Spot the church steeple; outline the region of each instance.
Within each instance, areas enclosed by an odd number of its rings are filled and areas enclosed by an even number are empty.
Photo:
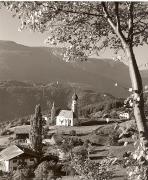
[[[51,123],[54,124],[55,117],[56,113],[55,115],[56,111],[55,108],[55,104],[54,101],[51,109]]]
[[[78,109],[77,104],[78,106],[77,100],[78,102],[78,97],[76,93],[75,91],[72,97],[72,101],[71,110],[73,111],[74,115],[75,118],[78,119]]]
[[[72,101],[73,100],[77,101],[78,99],[78,97],[75,91],[72,97]]]

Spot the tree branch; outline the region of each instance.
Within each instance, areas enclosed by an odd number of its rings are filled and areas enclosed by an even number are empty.
[[[113,29],[115,32],[116,30],[116,26],[112,20],[108,12],[107,8],[105,4],[105,2],[101,2],[101,6],[102,5],[105,16],[107,19],[109,23]]]
[[[68,13],[77,14],[81,14],[90,16],[99,17],[103,17],[103,14],[99,14],[101,13],[98,14],[89,12],[82,11],[84,12],[80,11],[75,11],[71,9],[69,9],[69,10],[65,8],[61,8],[59,7],[56,9],[51,6],[50,9],[55,10],[55,12],[60,13],[61,12]],[[43,6],[45,5],[43,4],[42,4]]]
[[[129,27],[128,38],[129,42],[132,42],[133,38],[133,2],[130,2],[129,11],[129,20],[128,29]]]
[[[144,32],[145,32],[145,31],[148,27],[148,23],[143,29],[133,33],[133,36],[135,36]]]
[[[119,12],[119,2],[115,2],[115,12],[117,24],[117,27],[118,31],[122,32],[121,31],[120,21]]]
[[[101,2],[101,6],[102,5],[105,16],[107,19],[110,25],[116,34],[120,39],[121,41],[125,43],[126,41],[126,39],[122,32],[121,33],[120,27],[118,27],[120,24],[119,16],[118,9],[118,4],[115,4],[116,7],[115,8],[117,15],[116,13],[117,22],[117,26],[115,25],[110,16],[108,12],[107,8],[105,4],[105,2]]]

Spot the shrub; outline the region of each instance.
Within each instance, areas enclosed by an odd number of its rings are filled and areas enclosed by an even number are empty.
[[[108,140],[108,136],[104,135],[100,135],[92,134],[89,136],[89,140],[92,145],[107,145]]]
[[[108,143],[108,144],[112,146],[119,145],[118,141],[119,139],[119,133],[118,132],[114,130],[109,136]]]
[[[82,159],[81,157],[81,159],[77,156],[76,156],[71,160],[71,164],[73,168],[74,168],[76,172],[80,177],[83,180],[109,180],[111,179],[113,174],[110,170],[111,160],[109,159],[101,160],[103,161],[99,162],[91,161],[91,160],[87,158],[88,159]]]
[[[72,130],[68,133],[72,136],[76,136],[76,131],[74,130]]]
[[[54,179],[61,176],[62,172],[61,171],[62,167],[59,163],[59,165],[53,161],[43,161],[43,162],[39,164],[37,168],[36,168],[34,172],[35,174],[35,180],[49,180]]]
[[[148,180],[148,148],[146,147],[141,143],[139,143],[138,147],[132,152],[128,152],[123,155],[123,158],[120,159],[118,163],[124,167],[125,169],[126,167],[127,176],[127,180]]]

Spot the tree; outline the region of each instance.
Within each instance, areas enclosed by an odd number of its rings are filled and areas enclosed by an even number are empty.
[[[41,153],[42,151],[42,141],[43,125],[43,121],[41,112],[41,108],[40,105],[37,105],[35,109],[35,112],[34,117],[33,115],[30,121],[31,126],[30,135],[31,145],[32,149],[38,153]]]
[[[38,165],[39,166],[35,169],[34,174],[35,172],[35,180],[40,180],[38,179],[46,180],[57,179],[60,175],[61,172],[60,171],[61,167],[56,163],[54,163],[56,162],[51,160],[49,161],[44,161]]]
[[[27,179],[32,177],[32,171],[31,173],[32,169],[33,168],[29,168],[23,165],[20,165],[16,168],[18,169],[14,172],[13,176],[14,177],[10,179],[17,180],[27,180]]]
[[[81,179],[86,180],[100,180],[107,179],[105,180],[111,179],[113,175],[110,168],[113,163],[112,164],[112,159],[106,159],[102,160],[99,162],[93,161],[88,158],[87,159],[87,154],[85,149],[80,147],[77,147],[73,153],[73,157],[70,162],[69,164],[81,178]]]
[[[129,71],[132,87],[133,99],[134,103],[133,105],[134,113],[137,124],[138,130],[141,135],[141,140],[147,144],[148,144],[147,128],[145,120],[144,109],[143,92],[142,79],[137,64],[133,48],[148,43],[148,27],[147,23],[148,19],[148,7],[147,3],[141,2],[57,2],[51,1],[53,2],[3,2],[3,4],[22,20],[20,30],[27,28],[37,31],[42,32],[48,31],[49,35],[47,42],[53,45],[61,44],[67,48],[63,58],[67,61],[86,61],[88,56],[94,53],[99,53],[103,48],[109,47],[117,52],[123,50],[125,56],[128,61]]]

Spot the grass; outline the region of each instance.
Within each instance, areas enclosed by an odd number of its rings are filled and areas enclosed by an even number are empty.
[[[62,126],[58,127],[60,126],[55,126],[55,129],[57,132],[58,133],[70,134],[70,131],[74,130],[75,132],[76,130],[76,134],[79,135],[85,135],[91,133],[93,131],[94,131],[99,128],[103,126],[101,125],[94,125],[92,126],[84,126],[74,127],[76,126],[72,127],[66,127]]]

